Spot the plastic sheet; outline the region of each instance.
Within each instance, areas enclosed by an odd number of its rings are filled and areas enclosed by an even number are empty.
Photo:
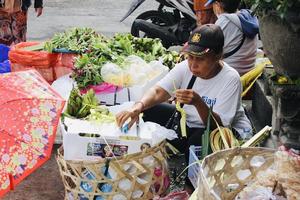
[[[47,81],[51,83],[52,82],[57,78],[55,70],[55,66],[57,62],[58,58],[58,54],[49,53],[45,51],[32,51],[24,50],[23,48],[36,45],[40,43],[38,42],[23,42],[16,45],[10,50],[9,55],[9,59],[11,62],[11,70],[14,71],[21,71],[29,69],[36,69]]]
[[[114,63],[106,63],[101,69],[101,75],[104,81],[112,84],[124,87],[131,87],[137,85],[143,85],[154,78],[161,74],[165,71],[168,71],[168,68],[158,61],[154,61],[147,63],[141,58],[137,56],[132,55],[127,57],[122,64],[122,67]]]
[[[8,60],[8,53],[10,49],[8,46],[1,44],[0,45],[0,63],[5,61]]]
[[[0,64],[0,74],[5,73],[7,73],[11,71],[10,62],[7,60],[1,63]]]
[[[116,92],[121,90],[122,88],[123,87],[118,87],[118,89],[115,85],[108,83],[105,82],[99,85],[92,85],[80,91],[83,93],[86,93],[88,90],[93,89],[96,94],[107,94]]]

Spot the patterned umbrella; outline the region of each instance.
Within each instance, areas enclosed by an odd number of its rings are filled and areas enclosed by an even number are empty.
[[[35,70],[24,71],[0,75],[0,198],[11,189],[50,158],[52,148],[59,119],[65,102]]]

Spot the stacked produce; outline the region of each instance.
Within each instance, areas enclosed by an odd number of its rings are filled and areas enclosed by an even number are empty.
[[[148,62],[156,60],[162,61],[162,63],[170,68],[174,67],[175,63],[181,61],[178,52],[166,50],[159,39],[143,38],[136,38],[129,34],[117,34],[112,38],[108,38],[96,33],[93,29],[85,28],[75,28],[63,33],[56,34],[51,41],[47,42],[44,48],[49,51],[63,50],[67,50],[81,54],[81,57],[78,58],[75,63],[75,67],[72,76],[80,89],[85,88],[90,85],[97,85],[102,83],[103,81],[101,74],[101,67],[108,62],[114,63],[120,66],[124,66],[124,61],[128,56],[133,55],[137,56]]]

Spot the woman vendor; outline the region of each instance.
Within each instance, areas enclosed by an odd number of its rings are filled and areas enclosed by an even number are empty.
[[[239,134],[241,138],[247,138],[251,136],[251,126],[250,122],[246,116],[241,103],[241,96],[242,88],[238,72],[221,60],[224,41],[224,36],[220,27],[213,24],[207,24],[196,28],[192,33],[186,46],[184,47],[183,51],[187,56],[188,59],[176,65],[164,78],[148,91],[145,94],[140,101],[136,102],[131,109],[121,112],[117,115],[117,122],[120,127],[130,118],[129,128],[136,122],[141,112],[144,112],[144,120],[158,123],[164,126],[174,111],[175,106],[170,104],[161,104],[167,101],[171,97],[175,97],[178,102],[182,104],[186,114],[187,134],[187,138],[176,139],[169,142],[186,156],[188,162],[189,150],[189,145],[201,146],[201,136],[205,129],[209,112],[209,108],[213,107],[213,114],[219,125],[233,128]],[[187,89],[190,82],[192,86],[191,89]],[[192,77],[196,77],[192,85]],[[214,123],[212,128],[217,127]]]

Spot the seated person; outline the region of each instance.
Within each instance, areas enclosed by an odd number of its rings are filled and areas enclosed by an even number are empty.
[[[189,149],[190,145],[201,146],[201,138],[206,126],[210,107],[213,106],[213,114],[220,126],[229,126],[233,128],[243,137],[249,137],[249,135],[245,135],[244,130],[251,130],[251,126],[250,122],[246,116],[241,103],[241,96],[242,88],[239,74],[225,62],[221,61],[224,38],[222,30],[219,26],[212,24],[206,24],[197,28],[192,32],[187,45],[182,51],[187,54],[187,60],[178,64],[156,85],[146,92],[140,101],[133,105],[133,107],[127,111],[120,112],[117,116],[117,124],[121,127],[130,117],[129,128],[138,118],[140,113],[144,111],[145,121],[152,121],[160,124],[164,126],[174,110],[174,105],[169,104],[161,105],[161,103],[166,102],[171,96],[175,96],[178,102],[184,104],[183,108],[186,112],[187,118],[187,138],[176,139],[169,142],[184,154],[188,163]],[[193,76],[197,77],[191,89],[186,89],[190,81]],[[167,108],[173,106],[173,110]],[[217,125],[213,123],[214,129]],[[178,88],[174,92],[174,87]]]
[[[208,0],[205,6],[209,6],[213,5],[214,12],[218,19],[215,23],[216,25],[220,26],[224,34],[223,60],[230,66],[237,70],[241,76],[249,71],[254,68],[255,64],[257,47],[258,37],[258,21],[256,17],[252,16],[250,11],[243,9],[239,11],[237,10],[241,1],[242,0]]]

